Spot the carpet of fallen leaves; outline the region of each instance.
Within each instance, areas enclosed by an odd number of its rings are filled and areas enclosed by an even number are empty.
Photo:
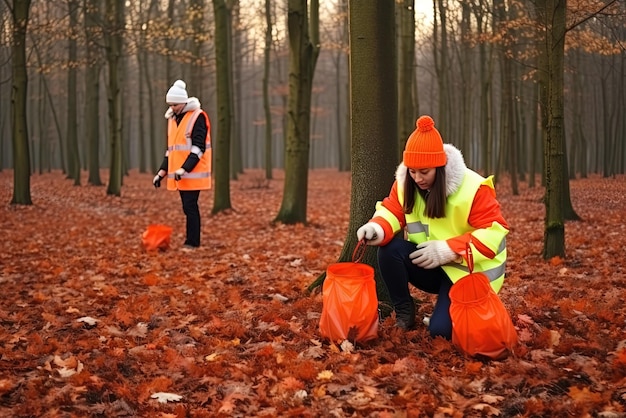
[[[31,176],[32,206],[10,205],[13,183],[11,170],[0,171],[0,290],[0,417],[207,417],[211,416],[532,417],[625,417],[626,405],[626,255],[626,179],[593,177],[571,181],[572,203],[582,220],[566,224],[567,259],[542,260],[543,218],[542,189],[520,185],[520,195],[513,195],[505,177],[497,184],[498,196],[510,225],[508,277],[501,295],[519,332],[520,343],[513,355],[500,362],[463,357],[447,340],[430,338],[424,326],[405,334],[393,326],[392,317],[382,321],[376,341],[355,345],[324,342],[317,331],[323,301],[320,293],[306,294],[306,288],[338,258],[347,229],[349,213],[350,175],[332,170],[317,170],[310,173],[308,209],[309,226],[272,225],[280,207],[284,173],[277,171],[274,180],[265,181],[261,172],[247,172],[231,183],[232,212],[211,216],[213,193],[201,193],[203,219],[202,248],[190,253],[182,251],[184,220],[178,194],[151,187],[152,175],[133,172],[125,178],[121,198],[106,196],[106,187],[75,186],[59,172]],[[167,251],[147,252],[141,245],[141,234],[151,222],[173,226],[172,244]],[[419,319],[431,312],[434,299],[417,291]]]

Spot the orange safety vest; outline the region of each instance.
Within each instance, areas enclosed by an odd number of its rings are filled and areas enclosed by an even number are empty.
[[[174,117],[168,119],[168,163],[167,190],[207,190],[212,188],[212,180],[211,171],[212,155],[210,131],[210,121],[207,114],[202,109],[196,109],[185,114],[178,125]],[[199,161],[191,172],[185,173],[180,180],[176,181],[174,177],[174,172],[183,165],[191,151],[192,145],[191,136],[194,124],[201,114],[205,118],[207,127],[206,144],[205,152],[200,157]]]

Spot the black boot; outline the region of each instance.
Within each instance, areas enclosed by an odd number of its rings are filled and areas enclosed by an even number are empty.
[[[410,302],[403,303],[395,306],[396,318],[396,325],[401,328],[405,330],[412,330],[415,326],[415,303],[411,298]]]

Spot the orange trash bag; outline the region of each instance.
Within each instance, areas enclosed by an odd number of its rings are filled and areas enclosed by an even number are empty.
[[[481,355],[496,359],[500,359],[506,357],[518,340],[517,334],[509,314],[502,302],[491,286],[488,277],[482,273],[473,273],[473,259],[471,250],[468,243],[467,250],[468,265],[470,273],[452,286],[449,295],[451,300],[450,311],[452,322],[452,342],[462,351],[470,356]]]
[[[341,341],[348,339],[353,342],[362,342],[376,338],[378,330],[378,302],[373,267],[360,261],[365,251],[365,241],[361,240],[353,252],[353,261],[336,263],[329,265],[322,289],[323,297],[323,307],[319,325],[319,329],[322,336],[334,342]]]
[[[165,250],[169,248],[171,235],[172,233],[172,228],[166,225],[160,224],[152,224],[147,226],[147,230],[142,233],[142,244],[146,250]]]

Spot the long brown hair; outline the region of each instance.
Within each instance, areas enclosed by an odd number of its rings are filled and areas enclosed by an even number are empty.
[[[436,168],[435,179],[431,189],[427,191],[420,189],[407,171],[404,184],[404,203],[403,207],[405,215],[411,213],[415,204],[416,194],[419,193],[426,202],[424,215],[430,218],[441,218],[445,217],[446,194],[446,181],[445,166]]]

